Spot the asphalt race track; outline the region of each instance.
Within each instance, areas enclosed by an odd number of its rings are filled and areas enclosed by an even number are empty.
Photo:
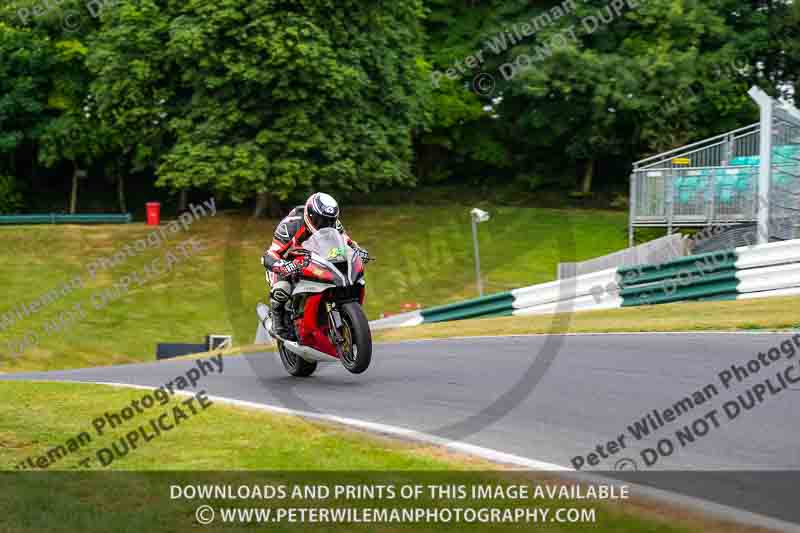
[[[337,365],[323,365],[311,379],[288,377],[272,352],[225,358],[224,372],[204,377],[197,386],[212,395],[402,427],[565,467],[573,467],[573,457],[582,456],[585,470],[622,471],[612,474],[800,524],[796,492],[800,470],[800,382],[791,385],[791,379],[800,379],[800,347],[795,358],[787,345],[777,362],[766,356],[748,369],[748,361],[791,338],[793,334],[626,334],[474,338],[376,345],[371,369],[357,377]],[[193,359],[59,372],[4,375],[1,380],[35,379],[107,382],[160,386],[186,372]],[[627,427],[656,409],[663,425],[637,441]],[[675,449],[649,467],[639,453],[645,448],[654,448],[666,437]],[[722,405],[741,394],[747,403],[749,389],[756,402],[731,420]],[[750,376],[732,380],[726,390],[719,375],[734,364],[742,366]]]

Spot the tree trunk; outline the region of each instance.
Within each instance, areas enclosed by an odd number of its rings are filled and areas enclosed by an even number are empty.
[[[256,198],[256,201],[252,217],[254,218],[258,218],[262,217],[267,210],[269,206],[270,202],[270,197],[269,193],[263,192],[265,193],[259,193]]]
[[[117,179],[117,191],[119,207],[121,213],[126,213],[127,211],[125,192],[124,178],[120,175]]]
[[[256,202],[253,213],[253,218],[258,218],[266,215],[272,218],[280,218],[282,214],[281,211],[281,205],[275,196],[266,192],[264,193],[259,193],[256,198]]]
[[[263,193],[259,193],[256,198],[256,202],[252,216],[254,218],[259,218],[266,215],[272,218],[280,218],[282,214],[281,211],[281,205],[275,196],[267,192]]]
[[[73,175],[72,182],[72,186],[70,198],[69,213],[76,214],[78,189],[79,171],[77,163],[73,161],[74,170]]]
[[[589,159],[587,161],[583,178],[581,192],[586,195],[591,194],[592,183],[594,171],[594,159]]]
[[[182,189],[179,194],[178,205],[178,212],[180,213],[184,212],[187,208],[188,200],[188,189]]]

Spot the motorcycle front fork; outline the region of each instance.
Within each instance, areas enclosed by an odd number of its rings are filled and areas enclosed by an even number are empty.
[[[344,342],[344,338],[341,337],[340,332],[342,325],[341,315],[332,302],[326,303],[329,319],[332,342],[337,346],[337,350]]]

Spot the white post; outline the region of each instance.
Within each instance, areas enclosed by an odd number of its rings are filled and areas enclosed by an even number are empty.
[[[757,194],[757,230],[758,244],[765,244],[769,242],[770,196],[772,157],[772,137],[773,103],[772,97],[754,85],[748,92],[751,98],[760,106],[760,157],[759,176]]]
[[[487,221],[490,218],[489,213],[476,208],[471,210],[470,215],[471,215],[472,229],[474,249],[477,285],[479,296],[483,297],[483,288],[480,267],[480,261],[478,237],[477,227],[478,223]]]
[[[481,277],[480,263],[479,246],[477,231],[477,220],[473,215],[472,220],[472,229],[474,248],[475,263],[477,286],[479,296],[483,297],[483,289]]]

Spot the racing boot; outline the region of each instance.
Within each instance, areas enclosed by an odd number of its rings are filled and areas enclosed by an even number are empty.
[[[286,318],[285,302],[279,302],[273,299],[270,301],[271,307],[271,319],[272,317],[271,333],[280,338],[289,340],[289,329],[286,324]]]

